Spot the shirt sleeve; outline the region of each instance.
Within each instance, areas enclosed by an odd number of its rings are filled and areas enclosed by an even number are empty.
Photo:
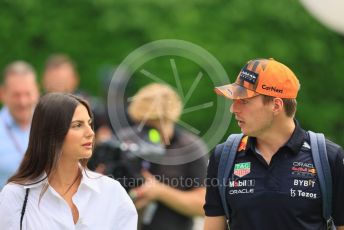
[[[12,230],[19,229],[20,223],[20,211],[21,213],[20,200],[21,200],[18,195],[13,189],[11,189],[12,185],[6,185],[3,189],[0,194],[0,229]],[[22,201],[23,203],[23,198]]]
[[[333,212],[332,216],[335,224],[337,226],[343,226],[344,224],[344,152],[342,148],[337,148],[337,150],[335,156],[335,160],[333,164],[331,172],[332,172],[333,190],[333,198],[332,202]]]
[[[136,209],[132,201],[129,196],[126,192],[123,187],[119,185],[119,195],[121,198],[121,202],[119,206],[120,214],[120,215],[115,217],[115,220],[113,226],[114,226],[118,227],[116,229],[136,230],[137,228],[138,217]]]
[[[214,152],[214,150],[210,157],[207,171],[206,188],[206,196],[204,208],[206,217],[207,216],[221,216],[225,215],[225,213],[222,205],[220,196],[218,188],[217,171],[218,169],[219,159],[216,159]]]

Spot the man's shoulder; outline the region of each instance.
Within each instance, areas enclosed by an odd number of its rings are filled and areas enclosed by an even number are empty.
[[[326,138],[326,145],[327,151],[332,151],[336,152],[341,149],[343,148],[338,144]]]
[[[325,136],[326,151],[331,154],[331,153],[335,153],[341,150],[342,148],[341,146],[334,142],[329,139]],[[308,133],[307,131],[306,140],[305,140],[309,145],[310,143],[310,138]]]
[[[328,139],[326,139],[326,147],[327,153],[330,163],[335,161],[335,160],[339,158],[340,159],[344,159],[344,152],[342,147],[334,142]]]
[[[0,136],[5,136],[6,131],[5,126],[5,125],[2,119],[0,117]]]
[[[8,119],[8,117],[12,118],[12,117],[7,106],[3,106],[2,108],[1,106],[0,113],[0,119]]]
[[[4,124],[5,120],[5,110],[4,112],[5,108],[3,106],[0,110],[0,132],[4,132],[5,128],[5,122]]]
[[[329,139],[325,136],[325,140],[326,150],[330,165],[332,166],[338,157],[341,159],[344,157],[344,153],[342,147]],[[306,138],[305,142],[306,141],[308,145],[307,149],[311,152],[310,142],[310,138],[308,132],[307,133]]]
[[[0,109],[0,130],[1,132],[5,132],[6,126],[11,126],[16,123],[15,122],[14,119],[9,110],[8,107],[4,106]]]

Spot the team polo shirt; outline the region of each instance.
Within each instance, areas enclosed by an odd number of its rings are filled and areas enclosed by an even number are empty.
[[[273,156],[269,165],[256,150],[256,139],[251,137],[244,137],[239,147],[232,172],[226,184],[226,198],[231,211],[230,230],[246,230],[259,229],[268,230],[272,229],[285,230],[316,230],[325,229],[325,223],[322,217],[322,203],[320,187],[316,171],[312,157],[308,134],[296,123],[296,127],[292,135],[285,145],[280,148]],[[344,225],[344,153],[342,148],[326,139],[326,144],[333,182],[333,211],[332,216],[336,226]],[[208,167],[206,202],[204,206],[206,216],[221,216],[226,215],[222,206],[216,181],[219,159],[212,153]]]

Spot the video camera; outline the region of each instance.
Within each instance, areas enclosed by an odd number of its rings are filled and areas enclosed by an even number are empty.
[[[96,146],[93,155],[88,164],[88,166],[91,170],[95,170],[99,167],[103,168],[103,174],[112,177],[120,182],[127,191],[135,187],[140,186],[143,182],[143,178],[140,172],[144,169],[148,170],[150,165],[150,161],[158,160],[159,158],[163,157],[166,151],[164,146],[160,142],[160,134],[156,129],[148,127],[144,127],[140,129],[136,126],[127,128],[119,132],[118,138],[114,137],[107,141],[101,143]]]

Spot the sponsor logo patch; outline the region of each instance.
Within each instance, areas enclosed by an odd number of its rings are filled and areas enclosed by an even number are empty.
[[[247,143],[248,137],[249,136],[244,136],[246,137],[243,137],[240,143],[237,151],[239,152],[245,150],[246,150]]]
[[[248,82],[252,84],[255,84],[258,77],[258,74],[254,72],[250,71],[246,69],[245,69],[241,71],[240,75],[240,79]]]
[[[255,185],[255,180],[253,179],[249,179],[251,180],[241,180],[229,181],[229,187],[231,188],[246,187],[254,187]]]
[[[294,179],[293,185],[295,186],[302,187],[310,187],[314,188],[316,182],[314,182],[316,181],[311,179],[307,180]]]
[[[313,164],[312,163],[300,162],[293,162],[291,170],[293,175],[305,175],[312,176],[316,175],[316,170]]]
[[[226,89],[229,95],[233,95],[233,93],[230,89]]]
[[[308,149],[311,149],[310,145],[306,142],[304,142],[302,147],[304,147]]]
[[[300,197],[314,199],[318,198],[318,197],[316,193],[306,192],[303,191],[299,189],[298,190],[292,189],[290,189],[290,196],[293,197]]]
[[[245,189],[230,190],[229,189],[229,193],[230,195],[237,194],[252,194],[254,193],[254,189],[253,188],[249,189],[243,188]]]
[[[233,174],[239,177],[242,177],[250,173],[251,163],[252,162],[246,162],[244,163],[239,163],[235,164],[234,169],[234,170]]]
[[[281,89],[279,89],[273,86],[262,85],[262,89],[269,91],[272,91],[278,93],[283,93],[283,90]]]

